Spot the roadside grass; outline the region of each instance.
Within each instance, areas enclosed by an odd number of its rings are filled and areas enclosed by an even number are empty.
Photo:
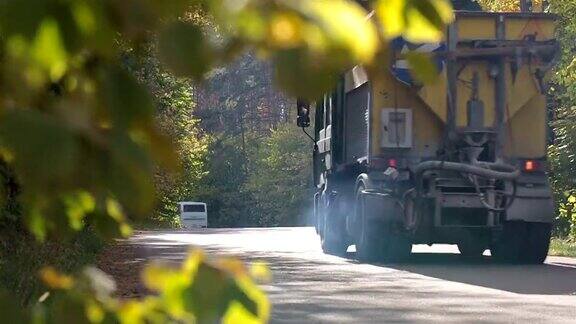
[[[35,302],[40,295],[44,293],[42,285],[38,278],[38,272],[44,266],[50,265],[63,272],[74,272],[89,264],[94,264],[98,254],[104,246],[104,242],[95,235],[92,231],[86,230],[79,233],[67,241],[55,241],[49,240],[42,245],[23,230],[12,228],[1,228],[0,233],[0,292],[8,293],[16,300],[19,305],[26,306]]]
[[[576,257],[576,241],[567,239],[557,238],[553,238],[550,246],[549,255],[555,256],[559,256]]]

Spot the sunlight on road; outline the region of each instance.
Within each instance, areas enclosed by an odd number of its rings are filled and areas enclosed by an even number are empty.
[[[202,248],[211,256],[236,256],[248,262],[261,260],[269,264],[274,276],[274,281],[264,287],[274,304],[273,322],[289,322],[293,323],[314,322],[449,322],[457,323],[474,322],[536,322],[559,323],[573,322],[576,317],[576,260],[568,258],[549,258],[548,264],[540,266],[508,266],[495,264],[490,257],[472,261],[461,258],[456,247],[449,245],[432,246],[420,245],[414,247],[414,253],[407,264],[360,264],[354,258],[353,248],[349,250],[348,257],[344,258],[322,254],[314,228],[283,228],[249,229],[201,229],[189,231],[141,232],[131,239],[131,243],[143,246],[150,258],[179,262],[190,248]]]

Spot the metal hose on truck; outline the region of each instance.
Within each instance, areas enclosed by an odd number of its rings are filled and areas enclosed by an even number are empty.
[[[516,181],[521,173],[518,169],[508,164],[483,162],[476,161],[471,164],[442,161],[426,161],[419,164],[415,169],[415,176],[417,183],[416,191],[420,196],[423,189],[423,179],[424,173],[434,170],[445,170],[468,174],[484,178],[507,181],[513,182],[513,191],[510,199],[504,208],[500,208],[490,205],[486,200],[478,185],[477,181],[473,181],[482,203],[489,209],[493,211],[503,211],[509,208],[512,204],[516,195]]]

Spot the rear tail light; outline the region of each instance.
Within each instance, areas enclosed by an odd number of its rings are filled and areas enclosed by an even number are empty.
[[[523,171],[526,172],[540,172],[545,171],[544,164],[543,162],[535,160],[525,160],[523,164]]]
[[[384,171],[389,168],[392,168],[397,169],[402,168],[405,166],[405,162],[396,158],[375,158],[371,160],[370,165],[372,169]]]

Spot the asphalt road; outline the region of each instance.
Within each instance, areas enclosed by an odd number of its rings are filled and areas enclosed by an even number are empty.
[[[190,247],[200,247],[217,256],[236,256],[247,261],[260,260],[268,263],[274,274],[273,282],[265,287],[273,303],[272,323],[319,323],[323,322],[390,323],[396,322],[513,323],[576,323],[576,259],[549,257],[546,264],[541,266],[507,266],[493,263],[489,257],[473,262],[462,259],[454,246],[414,246],[412,258],[408,264],[387,265],[381,264],[361,264],[354,260],[352,251],[347,258],[323,255],[313,228],[276,228],[272,229],[207,229],[191,231],[159,232],[142,232],[132,238],[130,243],[135,244],[146,258],[180,261]]]

